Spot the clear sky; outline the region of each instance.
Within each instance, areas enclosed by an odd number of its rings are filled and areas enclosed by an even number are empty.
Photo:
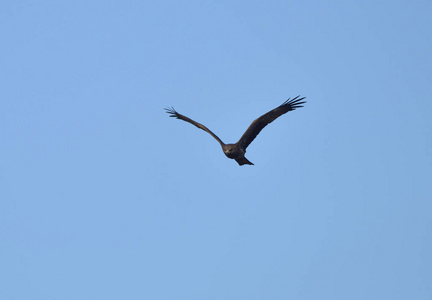
[[[0,6],[0,299],[321,299],[432,299],[432,1],[92,1],[2,0]],[[239,167],[236,162],[225,157],[213,137],[185,122],[169,118],[162,108],[169,106],[212,129],[226,143],[235,142],[255,118],[297,95],[307,96],[305,107],[284,115],[264,129],[247,150],[247,158],[256,165]]]

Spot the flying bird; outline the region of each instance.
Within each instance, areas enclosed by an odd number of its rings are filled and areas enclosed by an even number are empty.
[[[221,146],[224,153],[228,158],[233,159],[241,166],[246,164],[251,165],[255,165],[245,157],[246,149],[249,145],[256,137],[260,133],[263,128],[282,115],[297,108],[304,107],[301,105],[307,102],[305,101],[301,101],[307,97],[300,98],[297,96],[291,100],[289,99],[274,109],[270,111],[253,121],[249,127],[236,144],[226,144],[215,134],[205,126],[177,112],[173,107],[169,108],[165,108],[166,112],[172,117],[188,122],[207,132],[217,140]]]

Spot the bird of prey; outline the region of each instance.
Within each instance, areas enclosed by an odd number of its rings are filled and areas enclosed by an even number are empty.
[[[297,96],[291,100],[289,99],[274,109],[270,111],[253,121],[249,127],[236,144],[226,144],[215,134],[205,126],[177,112],[173,107],[169,108],[165,108],[166,112],[172,117],[188,122],[207,132],[217,140],[221,146],[224,153],[228,158],[233,159],[241,166],[246,164],[251,165],[254,165],[245,157],[246,149],[261,131],[267,125],[282,115],[297,108],[304,107],[301,105],[307,102],[305,101],[301,101],[307,97],[300,98]]]

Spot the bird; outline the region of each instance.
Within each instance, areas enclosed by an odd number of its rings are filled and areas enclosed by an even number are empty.
[[[174,107],[168,108],[164,108],[170,117],[174,117],[187,122],[205,131],[218,141],[221,146],[224,153],[228,158],[233,159],[241,166],[244,165],[255,165],[245,157],[246,149],[261,131],[265,127],[279,117],[288,112],[304,106],[301,105],[307,102],[303,101],[306,97],[299,98],[300,95],[292,99],[288,99],[279,106],[254,120],[238,141],[236,144],[226,144],[215,134],[205,126],[177,112]]]

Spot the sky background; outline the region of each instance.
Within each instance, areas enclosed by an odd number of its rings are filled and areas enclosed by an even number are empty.
[[[432,287],[432,1],[94,1],[22,1],[2,0],[0,6],[0,299],[223,299],[431,299]],[[189,124],[169,117],[162,108],[169,106],[212,129],[225,143],[235,143],[254,119],[296,95],[307,96],[305,107],[288,113],[264,129],[247,150],[247,158],[256,165],[239,167],[235,161],[226,158],[214,138]]]

